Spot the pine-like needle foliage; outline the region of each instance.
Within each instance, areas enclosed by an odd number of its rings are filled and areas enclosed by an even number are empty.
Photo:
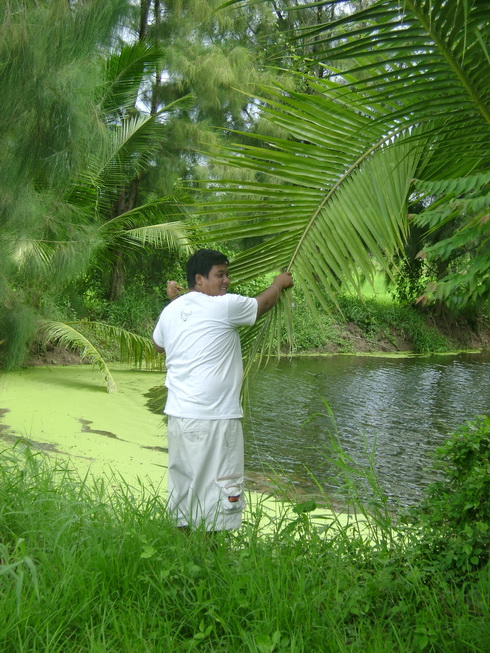
[[[55,306],[71,281],[82,276],[96,260],[107,261],[114,250],[142,248],[149,245],[188,252],[189,246],[178,221],[169,223],[168,212],[186,219],[175,197],[153,198],[140,208],[125,200],[130,184],[154,164],[155,155],[165,135],[164,114],[173,110],[170,105],[152,114],[143,114],[134,108],[139,89],[162,56],[161,50],[148,44],[124,45],[116,37],[131,12],[131,3],[126,0],[69,2],[56,0],[33,3],[10,0],[0,8],[2,23],[0,27],[0,86],[2,91],[0,149],[0,355],[4,367],[13,368],[22,363],[39,326],[47,333],[45,319],[51,317]],[[66,326],[63,337],[52,336],[59,342],[76,346],[87,352],[92,351],[89,344],[80,341],[87,337]],[[132,340],[135,352],[142,351],[138,338]],[[93,351],[93,361],[101,364]]]

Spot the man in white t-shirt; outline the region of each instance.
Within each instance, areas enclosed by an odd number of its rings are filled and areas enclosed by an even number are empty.
[[[251,325],[274,306],[283,290],[293,285],[292,275],[288,272],[277,275],[269,287],[254,298],[227,293],[229,282],[227,257],[219,251],[204,249],[196,252],[187,263],[188,293],[183,294],[175,282],[169,282],[167,293],[172,301],[162,312],[153,333],[155,348],[160,352],[165,351],[168,395],[164,412],[168,415],[168,442],[169,458],[168,481],[169,507],[179,527],[199,527],[202,523],[207,531],[235,529],[241,527],[241,517],[245,502],[243,488],[244,463],[241,419],[243,415],[240,399],[243,371],[241,350],[238,330],[240,326]]]

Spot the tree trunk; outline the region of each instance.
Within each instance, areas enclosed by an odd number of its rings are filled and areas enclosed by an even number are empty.
[[[123,293],[124,289],[125,275],[124,256],[122,252],[118,251],[111,270],[111,274],[108,298],[111,301],[116,301],[120,299]]]
[[[118,250],[115,255],[111,270],[109,285],[108,297],[109,301],[116,301],[120,299],[124,291],[125,275],[125,257],[123,251]],[[139,178],[135,178],[130,185],[128,194],[125,188],[122,188],[119,197],[114,213],[114,217],[122,214],[132,209],[136,206],[136,202],[139,186]]]

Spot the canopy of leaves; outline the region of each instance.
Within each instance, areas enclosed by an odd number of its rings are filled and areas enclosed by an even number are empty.
[[[116,0],[102,4],[93,0],[71,3],[60,0],[30,3],[13,0],[2,4],[0,34],[0,85],[2,89],[0,151],[0,334],[2,361],[8,368],[21,364],[41,319],[50,317],[59,298],[73,279],[81,277],[94,260],[107,261],[115,250],[140,248],[149,244],[189,252],[178,221],[168,225],[168,207],[172,205],[172,214],[186,217],[174,197],[154,198],[139,209],[128,200],[130,182],[154,164],[155,154],[165,135],[165,126],[161,116],[172,111],[172,107],[165,107],[152,116],[134,110],[137,93],[144,77],[163,55],[157,48],[140,44],[113,49],[114,36],[127,19],[130,8],[128,1]]]

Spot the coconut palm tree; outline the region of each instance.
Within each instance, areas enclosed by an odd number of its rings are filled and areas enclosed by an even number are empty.
[[[490,164],[490,56],[488,46],[490,34],[490,4],[485,0],[380,0],[352,13],[358,3],[338,1],[308,3],[336,9],[337,18],[296,35],[300,42],[315,41],[314,55],[310,49],[308,61],[313,65],[322,64],[323,76],[303,75],[306,92],[298,93],[276,87],[274,100],[262,100],[262,114],[286,135],[282,139],[256,134],[256,145],[230,147],[217,161],[256,173],[255,181],[213,180],[208,192],[219,193],[219,201],[209,201],[201,211],[217,217],[208,226],[215,241],[254,236],[262,238],[261,244],[241,253],[233,263],[233,275],[236,280],[249,279],[261,273],[285,267],[292,270],[297,284],[313,309],[318,302],[327,308],[345,281],[358,288],[362,277],[372,278],[374,261],[392,275],[394,256],[402,250],[410,227],[409,204],[413,201],[452,201],[454,197],[443,184],[437,198],[431,185],[438,180],[460,179],[461,194],[473,192],[478,174],[488,175]],[[484,258],[475,282],[490,292],[488,238],[488,184],[480,183],[479,190],[486,189],[486,196],[470,219],[480,225],[480,238],[486,238],[487,246],[478,253]],[[257,329],[271,343],[280,312],[289,311],[285,300]]]

